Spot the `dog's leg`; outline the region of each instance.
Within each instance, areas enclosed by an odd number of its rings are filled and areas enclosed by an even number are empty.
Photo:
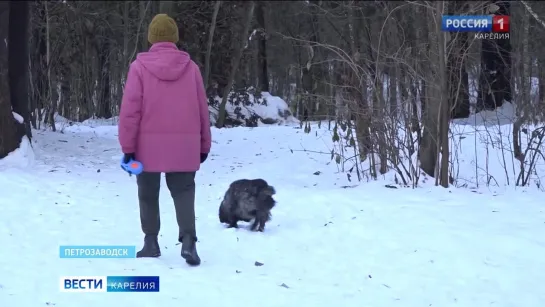
[[[230,197],[229,196],[226,206],[228,209],[228,211],[226,219],[228,224],[228,228],[238,228],[238,220],[236,212],[236,208],[238,207],[238,203]]]
[[[238,228],[238,224],[237,226],[238,221],[237,220],[233,220],[229,222],[228,227],[229,228]]]
[[[259,219],[259,225],[258,230],[259,232],[263,232],[265,227],[266,219],[262,216],[260,216]],[[256,219],[257,221],[257,218]]]
[[[257,231],[262,232],[264,231],[266,221],[268,220],[268,212],[266,211],[258,211],[256,215],[255,222],[254,220],[253,230],[256,230],[257,227]]]
[[[254,220],[253,224],[252,224],[250,229],[253,231],[255,231],[257,228],[259,224],[259,218],[257,215]]]
[[[267,217],[264,217],[261,221],[260,227],[259,228],[261,232],[263,232],[265,227],[266,222],[268,221]]]

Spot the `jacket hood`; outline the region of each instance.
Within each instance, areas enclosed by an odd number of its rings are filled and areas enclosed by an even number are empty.
[[[138,55],[136,60],[148,71],[160,80],[169,81],[174,81],[179,79],[187,68],[191,60],[188,53],[178,50],[175,44],[168,42],[162,42],[160,43],[153,44],[149,51],[138,54]]]

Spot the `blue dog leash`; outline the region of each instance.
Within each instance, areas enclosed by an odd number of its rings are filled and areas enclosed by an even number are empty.
[[[126,171],[129,175],[130,176],[135,175],[139,175],[143,170],[143,166],[141,162],[132,159],[126,163],[125,164],[122,157],[121,161],[121,165],[122,169]]]

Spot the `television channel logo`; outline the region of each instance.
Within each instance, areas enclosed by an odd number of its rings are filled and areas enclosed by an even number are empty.
[[[59,254],[60,258],[105,258],[109,259],[114,258],[136,258],[136,246],[75,246],[60,246],[59,250]]]
[[[449,32],[474,32],[497,33],[510,33],[510,17],[506,15],[442,15],[442,31]]]
[[[107,292],[159,292],[160,287],[159,280],[159,276],[62,276],[59,281],[60,283],[60,292],[77,292],[81,293],[86,292],[92,293]]]

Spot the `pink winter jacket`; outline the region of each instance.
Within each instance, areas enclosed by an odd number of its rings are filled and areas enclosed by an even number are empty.
[[[207,100],[200,70],[187,53],[178,50],[174,43],[162,42],[153,45],[148,52],[139,53],[134,62],[130,65],[123,95],[119,119],[119,140],[123,153],[134,153],[137,160],[143,164],[144,172],[190,172],[200,170],[200,153],[209,153],[211,146],[211,135]]]

